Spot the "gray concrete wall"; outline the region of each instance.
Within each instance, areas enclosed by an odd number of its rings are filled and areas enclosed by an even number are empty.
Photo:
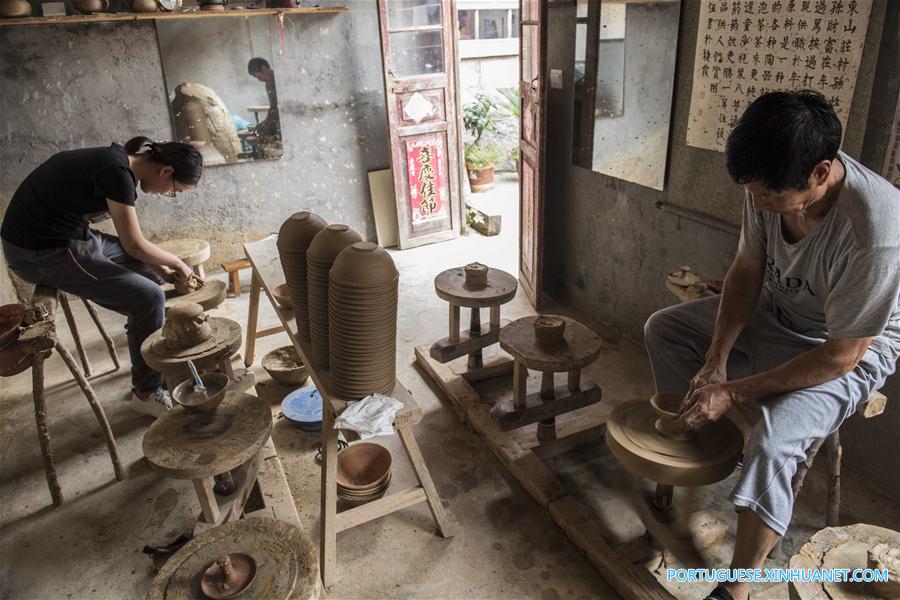
[[[346,222],[367,238],[375,239],[366,171],[390,166],[378,24],[374,2],[348,2],[350,12],[332,15],[293,15],[285,18],[284,46],[280,48],[277,33],[271,37],[284,141],[284,157],[280,160],[208,167],[196,190],[174,198],[140,195],[138,212],[143,229],[152,240],[195,236],[210,240],[213,250],[212,264],[242,255],[240,242],[268,235],[292,212],[308,207],[332,222]],[[171,139],[172,132],[154,23],[146,22],[0,28],[0,212],[4,212],[10,197],[27,172],[59,150],[122,142],[139,133],[158,139]],[[9,286],[2,281],[0,299],[10,299]],[[223,47],[221,68],[232,68]],[[5,263],[0,266],[5,281]]]
[[[666,187],[660,192],[571,165],[572,90],[575,28],[575,3],[550,3],[548,68],[564,70],[564,90],[550,90],[548,117],[547,185],[545,199],[544,279],[548,295],[616,326],[634,338],[641,338],[643,322],[656,310],[676,302],[663,285],[666,273],[685,263],[706,275],[721,279],[733,257],[738,239],[732,234],[655,209],[658,201],[693,208],[732,223],[738,223],[742,192],[726,175],[723,154],[685,145],[699,9],[699,2],[685,1],[682,6]],[[852,108],[844,141],[844,150],[879,171],[891,119],[890,110],[881,110],[882,105],[894,106],[898,91],[897,31],[900,3],[875,0]],[[892,400],[886,414],[872,421],[853,420],[843,428],[846,464],[871,476],[873,483],[900,495],[900,435],[900,378],[894,377],[884,390]]]

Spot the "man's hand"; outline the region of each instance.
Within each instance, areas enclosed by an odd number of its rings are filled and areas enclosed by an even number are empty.
[[[725,385],[717,383],[704,386],[694,391],[689,398],[690,408],[676,420],[676,423],[685,429],[695,429],[707,423],[719,420],[735,403],[732,394]]]
[[[710,363],[706,363],[691,380],[688,392],[683,400],[679,409],[679,413],[683,413],[692,406],[693,400],[694,392],[708,385],[715,384],[721,384],[727,382],[727,375],[725,371]]]

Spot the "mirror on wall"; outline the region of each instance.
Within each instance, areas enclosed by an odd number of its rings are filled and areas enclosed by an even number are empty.
[[[210,165],[281,158],[283,149],[268,18],[241,18],[165,20],[157,21],[157,32],[170,112],[174,129],[173,140],[193,143],[203,155],[205,165]]]
[[[681,0],[641,1],[578,0],[576,4],[576,20],[574,81],[573,164],[604,174],[657,189],[663,189],[667,154]]]

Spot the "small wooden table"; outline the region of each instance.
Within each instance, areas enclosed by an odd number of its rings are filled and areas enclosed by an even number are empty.
[[[404,405],[396,414],[393,426],[403,445],[419,484],[360,506],[337,513],[337,442],[338,432],[333,426],[335,418],[347,407],[347,401],[336,397],[330,391],[330,370],[312,363],[309,344],[299,339],[292,310],[279,307],[272,293],[275,286],[285,281],[276,244],[275,235],[243,245],[253,270],[247,336],[247,365],[252,364],[254,339],[260,335],[273,333],[283,329],[288,335],[301,360],[309,367],[311,376],[323,399],[321,516],[320,521],[320,559],[322,582],[327,589],[335,583],[336,549],[336,534],[340,532],[422,502],[426,501],[440,533],[444,538],[452,536],[451,526],[412,431],[412,426],[421,420],[423,412],[411,394],[399,380],[390,394]],[[264,291],[282,324],[281,328],[256,333],[260,288]]]

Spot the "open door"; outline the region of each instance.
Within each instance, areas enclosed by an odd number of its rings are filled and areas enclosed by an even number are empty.
[[[547,3],[540,0],[521,0],[520,39],[520,86],[521,102],[520,145],[520,239],[519,282],[536,310],[540,308],[543,249],[543,203],[547,92],[545,83]]]
[[[457,137],[455,51],[456,11],[455,0],[378,0],[387,111],[397,212],[399,248],[404,249],[457,237],[460,228],[459,157]]]

